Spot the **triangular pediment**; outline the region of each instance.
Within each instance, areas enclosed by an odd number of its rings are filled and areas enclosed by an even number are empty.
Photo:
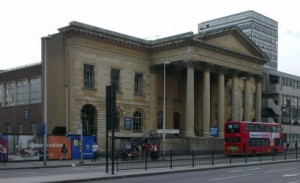
[[[230,28],[220,29],[214,30],[206,32],[200,36],[200,39],[204,41],[209,44],[229,50],[240,53],[256,57],[265,58],[265,56],[262,51],[253,41],[248,38],[246,34],[241,31],[238,27],[228,27]]]

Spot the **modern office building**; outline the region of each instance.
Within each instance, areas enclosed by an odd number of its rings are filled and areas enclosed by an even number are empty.
[[[177,136],[170,138],[166,138],[166,144],[182,142],[176,148],[193,149],[210,149],[223,147],[223,140],[224,122],[228,120],[238,120],[261,121],[261,82],[263,71],[263,65],[270,60],[237,26],[218,29],[208,32],[196,34],[190,32],[155,40],[147,40],[134,37],[77,22],[71,22],[68,26],[60,28],[58,33],[51,35],[52,39],[42,38],[43,79],[47,78],[46,86],[47,94],[43,101],[47,101],[47,111],[48,133],[58,126],[65,126],[67,134],[77,134],[79,123],[83,123],[83,132],[87,135],[94,135],[101,147],[105,145],[106,105],[106,86],[113,84],[117,86],[116,103],[116,111],[115,137],[120,138],[140,138],[154,133],[159,134],[165,123],[166,133],[178,132]],[[210,128],[217,128],[217,137],[211,136]]]
[[[8,70],[4,70],[0,72],[0,133],[21,134],[38,134],[39,126],[42,122],[42,102],[41,87],[42,67],[42,63],[37,63],[39,64],[30,65]]]
[[[262,120],[268,122],[276,122],[282,124],[284,133],[287,134],[287,140],[294,144],[295,140],[300,140],[297,134],[300,134],[300,77],[277,71],[269,69],[264,69],[264,75],[262,83]]]
[[[203,22],[198,25],[198,32],[202,32],[218,28],[235,25],[242,29],[242,30],[256,45],[260,47],[261,50],[267,54],[271,61],[264,65],[264,68],[269,68],[274,70],[278,70],[278,22],[258,13],[254,11],[246,11],[239,13],[219,18]]]

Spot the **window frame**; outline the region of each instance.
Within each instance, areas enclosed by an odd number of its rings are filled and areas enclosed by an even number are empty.
[[[95,74],[94,69],[94,65],[90,64],[84,64],[83,72],[84,76],[83,78],[84,80],[83,82],[84,88],[94,88],[94,74],[95,76],[94,72]]]

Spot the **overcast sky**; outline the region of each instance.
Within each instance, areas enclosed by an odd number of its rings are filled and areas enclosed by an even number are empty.
[[[41,61],[41,37],[51,34],[57,33],[58,28],[66,26],[72,21],[77,21],[121,33],[140,38],[145,38],[155,36],[161,38],[182,33],[191,31],[197,34],[197,25],[201,22],[237,13],[249,10],[253,10],[277,21],[279,25],[279,47],[278,70],[290,74],[300,76],[300,57],[296,55],[300,52],[300,7],[297,0],[187,0],[105,0],[10,0],[4,0],[0,2],[0,21],[1,25],[0,32],[1,37],[0,50],[0,70],[33,64]]]

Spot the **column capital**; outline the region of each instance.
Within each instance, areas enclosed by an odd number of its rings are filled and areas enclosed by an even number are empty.
[[[194,61],[190,59],[187,59],[182,62],[188,67],[186,68],[193,68],[195,65],[195,61]]]
[[[257,81],[261,82],[263,78],[263,75],[255,75],[254,77],[256,81]]]

